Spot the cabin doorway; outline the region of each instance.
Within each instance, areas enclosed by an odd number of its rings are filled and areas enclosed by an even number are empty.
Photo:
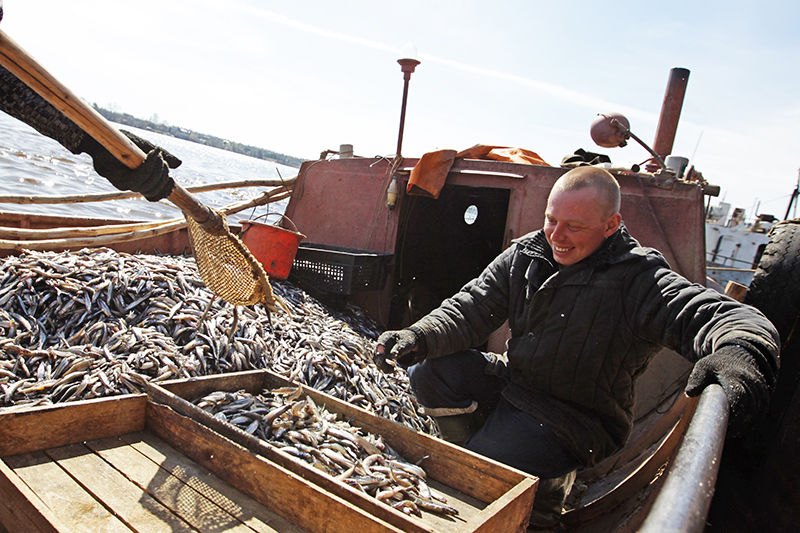
[[[389,321],[389,329],[398,329],[411,324],[439,305],[446,298],[453,295],[467,282],[475,277],[502,251],[510,194],[510,189],[445,185],[438,199],[408,195],[404,197],[400,207],[398,233],[395,255],[395,277]]]

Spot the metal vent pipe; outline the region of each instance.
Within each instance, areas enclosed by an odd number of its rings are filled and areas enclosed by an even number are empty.
[[[667,87],[656,132],[653,150],[663,158],[671,154],[677,129],[690,71],[685,68],[671,68]]]

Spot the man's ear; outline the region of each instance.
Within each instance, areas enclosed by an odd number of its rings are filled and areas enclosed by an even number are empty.
[[[617,231],[622,222],[622,218],[620,213],[616,213],[607,220],[605,229],[604,234],[605,239],[610,236]]]

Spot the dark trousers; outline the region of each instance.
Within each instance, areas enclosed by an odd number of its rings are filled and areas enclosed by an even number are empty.
[[[518,409],[505,400],[501,393],[507,382],[502,378],[487,372],[487,355],[477,350],[468,350],[447,356],[426,360],[408,369],[411,385],[421,405],[434,414],[454,414],[471,410],[477,401],[476,413],[485,416],[485,423],[465,441],[464,447],[470,450],[541,478],[535,499],[532,524],[537,525],[534,520],[543,525],[556,514],[560,516],[561,508],[574,480],[578,462],[556,437],[553,431],[530,415]]]

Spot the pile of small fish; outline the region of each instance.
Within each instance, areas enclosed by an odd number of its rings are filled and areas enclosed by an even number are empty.
[[[216,417],[268,442],[283,452],[300,459],[325,472],[339,481],[348,484],[405,513],[420,516],[422,510],[447,516],[458,515],[458,510],[448,505],[445,496],[427,486],[425,469],[404,459],[379,436],[360,430],[314,402],[308,395],[303,398],[302,389],[298,387],[285,387],[255,395],[242,391],[233,392],[215,391],[203,397],[192,400],[194,404]]]
[[[261,306],[235,308],[212,295],[200,278],[193,258],[122,253],[103,248],[58,253],[30,251],[0,259],[0,407],[46,404],[138,392],[139,383],[265,368],[422,432],[437,434],[432,418],[421,415],[404,373],[384,374],[370,361],[379,329],[360,309],[350,306],[341,311],[327,307],[289,282],[272,281],[273,290],[287,305],[292,313],[269,313]]]

